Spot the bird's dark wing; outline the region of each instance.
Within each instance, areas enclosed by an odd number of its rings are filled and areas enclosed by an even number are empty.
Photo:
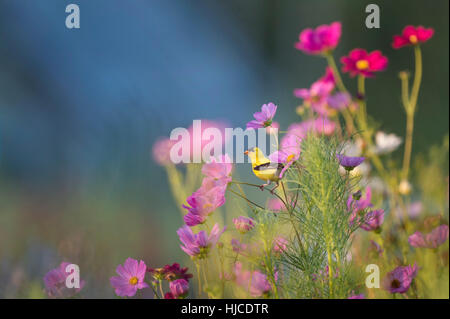
[[[280,170],[284,168],[284,166],[282,163],[278,163],[269,162],[262,164],[261,164],[252,168],[256,171],[263,171],[271,169],[275,169]]]

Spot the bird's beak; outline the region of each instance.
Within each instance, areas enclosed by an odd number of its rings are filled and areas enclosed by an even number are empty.
[[[248,155],[249,151],[248,153],[248,150],[243,153],[246,155]]]

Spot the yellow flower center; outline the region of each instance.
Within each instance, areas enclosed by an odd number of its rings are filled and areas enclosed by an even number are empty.
[[[136,285],[138,282],[138,278],[136,277],[132,277],[129,281],[130,284],[132,285]]]
[[[285,161],[289,162],[294,159],[294,154],[290,154],[287,158],[287,160]]]
[[[210,203],[205,203],[203,206],[204,210],[205,209],[212,207],[212,204]]]
[[[366,70],[369,66],[369,64],[367,60],[359,60],[356,62],[356,66],[358,70]]]
[[[412,44],[416,44],[418,43],[418,39],[416,35],[411,35],[410,37],[409,35],[409,40]]]

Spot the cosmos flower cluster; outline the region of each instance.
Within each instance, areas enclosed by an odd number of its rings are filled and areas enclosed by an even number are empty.
[[[233,184],[260,187],[251,183],[240,183],[236,181],[231,158],[225,155],[202,163],[196,175],[199,179],[197,184],[182,195],[183,224],[176,232],[182,250],[196,267],[199,293],[209,296],[221,288],[225,292],[225,284],[233,283],[232,291],[251,298],[276,298],[281,296],[277,293],[284,287],[279,283],[290,273],[283,273],[280,261],[293,262],[284,258],[293,249],[300,249],[300,244],[294,245],[290,234],[281,232],[269,235],[258,214],[265,214],[271,218],[286,221],[299,199],[296,193],[287,188],[272,193],[265,206],[252,200],[242,191],[236,193],[232,188]],[[253,163],[253,170],[260,171],[261,167],[282,164],[273,179],[278,182],[283,180],[291,168],[303,172],[300,165],[302,158],[302,142],[310,135],[333,138],[342,133],[341,123],[345,120],[350,126],[356,118],[358,127],[367,128],[364,92],[355,95],[346,89],[337,67],[330,62],[322,76],[306,88],[295,89],[293,95],[303,103],[295,109],[302,121],[290,124],[281,138],[276,153],[268,154],[267,163]],[[359,139],[358,154],[350,156],[345,150],[339,153],[331,152],[329,161],[345,173],[336,176],[347,183],[343,198],[344,222],[352,236],[366,236],[366,242],[376,253],[376,258],[383,259],[388,249],[382,241],[386,226],[385,219],[392,217],[386,205],[379,202],[389,188],[382,184],[381,196],[377,197],[375,188],[366,185],[356,192],[352,189],[350,172],[370,163],[377,163],[378,156],[385,155],[397,149],[403,141],[396,135],[373,131],[375,139],[370,134]],[[123,264],[117,266],[116,275],[110,278],[110,283],[116,295],[122,297],[135,297],[141,290],[151,291],[156,298],[175,299],[188,298],[190,290],[190,280],[195,277],[188,272],[188,268],[175,263],[158,268],[149,268],[143,260],[127,258]],[[339,44],[342,33],[342,26],[340,22],[333,23],[303,30],[295,44],[296,49],[309,55],[321,57],[331,61],[333,52]],[[350,78],[357,77],[360,85],[368,78],[373,78],[388,68],[388,59],[380,50],[368,51],[362,48],[354,48],[346,55],[340,58],[342,64],[341,71],[348,74]],[[406,257],[391,262],[383,280],[384,294],[407,294],[422,269],[417,262],[406,262]],[[410,250],[431,249],[435,251],[448,240],[448,225],[441,224],[436,227],[424,227],[428,232],[409,232],[398,240]],[[331,291],[333,279],[340,280],[346,269],[331,267],[335,258],[353,259],[350,253],[346,256],[329,255],[314,271],[307,274],[315,288],[327,286],[326,291]],[[411,46],[416,48],[429,40],[435,32],[430,28],[406,26],[401,34],[393,37],[392,47],[396,49]],[[265,128],[270,135],[281,126],[274,119],[279,108],[274,102],[268,102],[245,123],[248,130]],[[64,286],[66,263],[62,263],[59,267],[50,271],[44,278],[47,295],[51,297],[69,297],[79,292],[84,285],[84,280],[78,290],[67,291]],[[240,206],[232,219],[218,213],[226,203],[226,196],[230,191],[252,208],[248,216],[241,215]],[[160,139],[153,145],[153,158],[159,165],[170,167],[170,152],[174,142],[168,139]],[[348,288],[343,297],[350,299],[363,299],[365,295]],[[336,248],[331,245],[323,256]],[[227,222],[235,227],[219,226]],[[210,222],[218,215],[224,218]],[[395,196],[404,195],[397,189]],[[340,139],[347,140],[349,135],[345,135]],[[190,147],[196,141],[189,140]],[[309,234],[301,233],[298,238]],[[314,253],[315,247],[308,247]],[[392,238],[398,234],[389,234]],[[217,265],[215,273],[212,268]]]

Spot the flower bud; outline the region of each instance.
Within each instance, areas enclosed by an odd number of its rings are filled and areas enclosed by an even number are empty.
[[[182,299],[186,297],[188,293],[189,289],[189,282],[183,279],[176,279],[178,280],[171,281],[169,285],[170,286],[171,294],[172,294],[174,298]]]
[[[237,230],[242,233],[245,233],[251,230],[254,226],[254,222],[251,218],[243,217],[245,216],[241,216],[232,220]]]
[[[401,195],[405,195],[405,196],[410,194],[412,189],[412,187],[410,183],[406,180],[402,180],[399,186],[398,190]]]

